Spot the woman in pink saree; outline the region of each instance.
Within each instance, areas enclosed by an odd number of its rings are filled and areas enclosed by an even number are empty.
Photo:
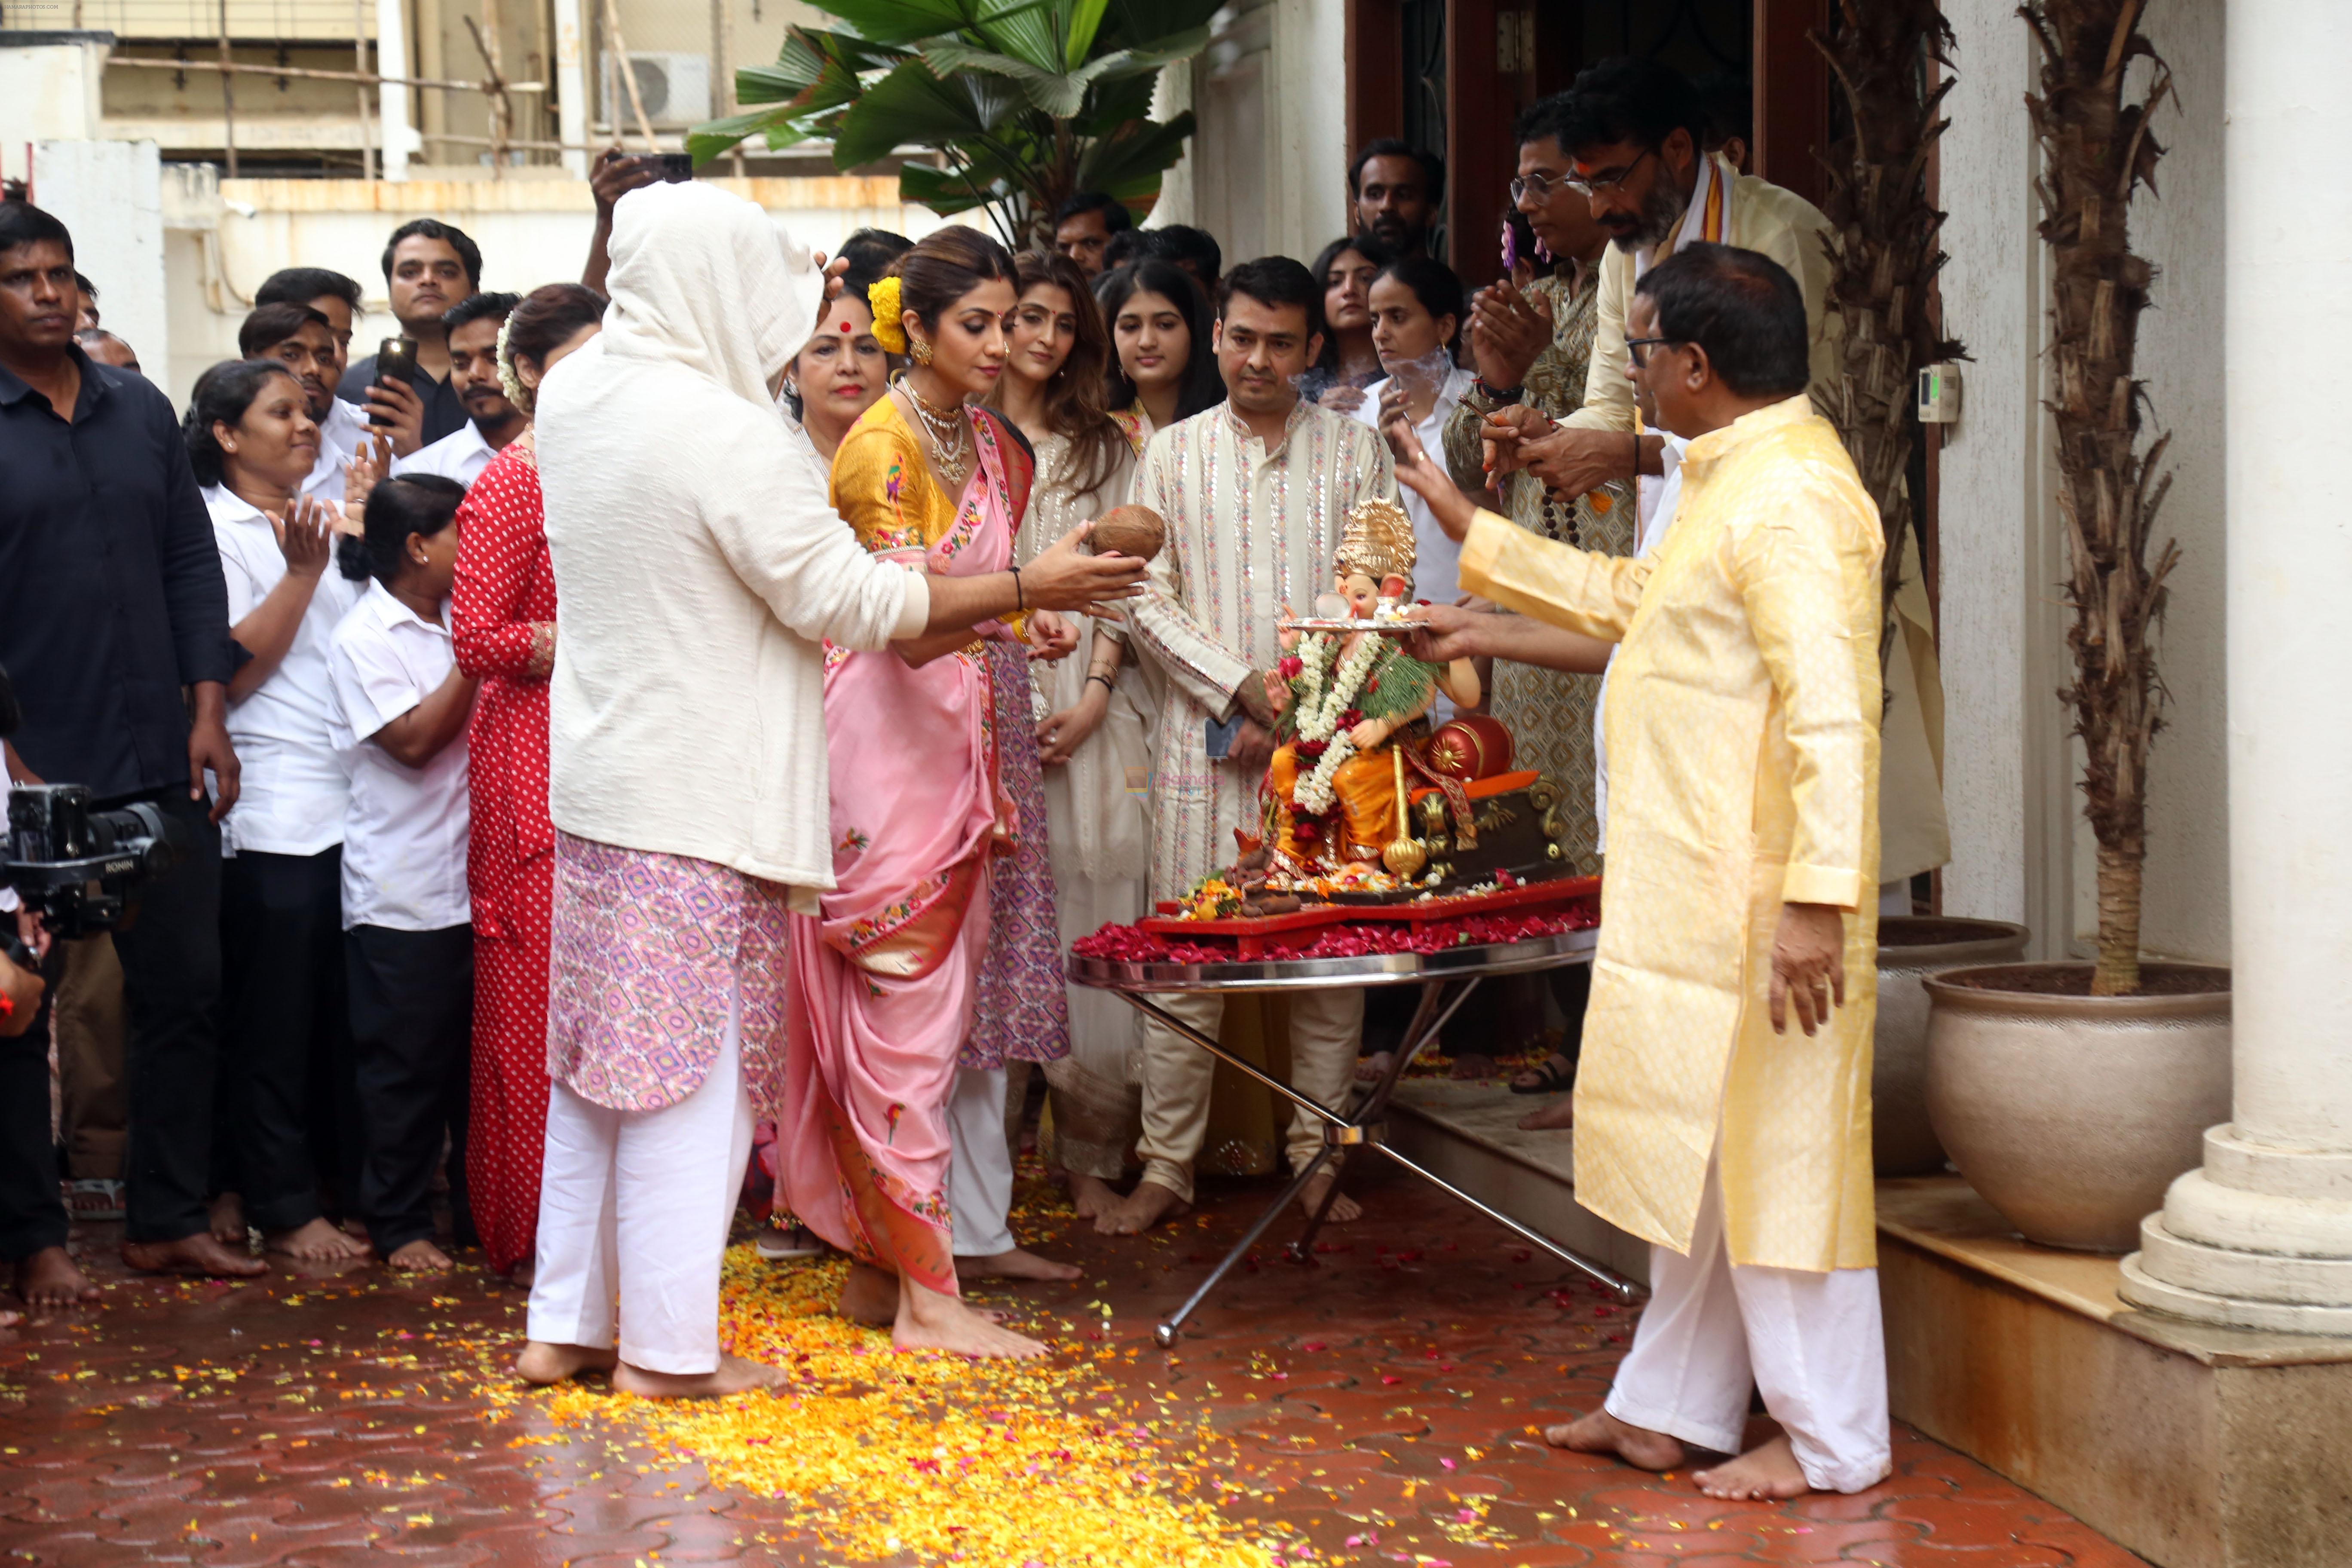
[[[1044,824],[1024,824],[1000,790],[992,666],[984,640],[1027,640],[1047,657],[1067,653],[1076,637],[1060,617],[1042,611],[862,653],[829,650],[824,687],[835,889],[820,896],[820,913],[793,917],[787,1079],[778,1132],[785,1200],[796,1218],[857,1259],[841,1301],[844,1314],[892,1324],[898,1346],[1031,1357],[1045,1348],[973,1312],[960,1300],[945,1191],[950,1149],[946,1106],[989,934],[989,859]],[[877,337],[895,353],[911,349],[917,366],[860,418],[843,443],[833,468],[833,501],[866,549],[936,577],[1006,571],[1034,470],[1024,439],[998,415],[967,404],[992,388],[1007,353],[1003,321],[1015,302],[1012,258],[978,231],[955,226],[925,239],[872,292]]]

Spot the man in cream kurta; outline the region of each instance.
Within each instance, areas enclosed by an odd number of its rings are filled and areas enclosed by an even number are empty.
[[[1171,900],[1239,857],[1234,830],[1259,833],[1265,763],[1209,760],[1206,725],[1245,715],[1246,704],[1262,701],[1263,672],[1281,657],[1277,625],[1286,606],[1302,615],[1329,589],[1346,511],[1364,500],[1397,498],[1390,455],[1377,432],[1298,397],[1289,379],[1311,363],[1319,333],[1319,292],[1296,261],[1251,262],[1227,277],[1220,309],[1220,359],[1231,401],[1158,432],[1147,449],[1132,499],[1164,518],[1169,535],[1131,617],[1140,647],[1168,676],[1154,751],[1152,896]],[[1161,1025],[1145,1026],[1141,1199],[1150,1186],[1187,1203],[1207,1121],[1214,1058]],[[1361,991],[1299,993],[1289,1010],[1294,1087],[1329,1106],[1344,1093],[1361,1032]],[[1165,997],[1169,1010],[1213,1037],[1223,1017],[1222,997]],[[1295,1170],[1321,1150],[1320,1121],[1297,1112],[1286,1142]],[[1303,322],[1307,330],[1283,352],[1301,362],[1287,373],[1264,342]],[[1251,288],[1288,294],[1292,283],[1307,291],[1305,302],[1255,300]],[[1255,360],[1235,352],[1237,335],[1260,340]],[[1242,416],[1249,409],[1272,439],[1253,432]],[[1135,1228],[1108,1215],[1104,1228]]]
[[[1595,219],[1613,236],[1600,267],[1595,332],[1582,407],[1561,421],[1564,431],[1522,448],[1540,474],[1560,476],[1573,492],[1631,475],[1639,420],[1627,374],[1626,315],[1637,279],[1654,263],[1695,242],[1717,242],[1765,254],[1797,279],[1808,318],[1810,384],[1816,408],[1830,407],[1842,376],[1842,319],[1828,308],[1830,220],[1804,198],[1698,150],[1699,101],[1685,80],[1654,61],[1613,61],[1580,75],[1574,88],[1581,123],[1570,132],[1578,173],[1592,181]],[[1906,534],[1895,613],[1901,624],[1886,667],[1881,879],[1887,886],[1889,908],[1908,913],[1907,879],[1949,860],[1949,834],[1941,792],[1942,697],[1932,617],[1916,540]],[[1641,516],[1646,522],[1659,489],[1654,432],[1645,432]]]
[[[1468,525],[1460,566],[1465,590],[1566,629],[1619,644],[1604,715],[1612,774],[1602,924],[1575,1096],[1575,1184],[1580,1205],[1654,1244],[1654,1298],[1604,1409],[1547,1437],[1664,1469],[1683,1465],[1683,1446],[1737,1450],[1752,1377],[1788,1438],[1697,1479],[1717,1496],[1759,1496],[1869,1487],[1887,1472],[1888,1430],[1875,1282],[1869,1090],[1875,971],[1881,535],[1877,517],[1834,430],[1802,395],[1801,303],[1788,273],[1755,253],[1703,244],[1660,266],[1641,285],[1660,314],[1646,378],[1664,426],[1688,439],[1677,510],[1655,552],[1629,561],[1548,542],[1483,510]],[[1424,460],[1400,470],[1419,489],[1443,472]],[[1775,1029],[1784,1002],[1804,1028]],[[1469,504],[1442,478],[1458,520]],[[1717,322],[1746,312],[1738,339]]]

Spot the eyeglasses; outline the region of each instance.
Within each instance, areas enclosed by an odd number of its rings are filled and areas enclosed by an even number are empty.
[[[1654,345],[1668,345],[1675,340],[1654,336],[1651,337],[1627,339],[1625,343],[1633,367],[1637,369],[1646,369],[1646,356],[1643,349]]]
[[[1648,149],[1622,169],[1611,174],[1570,178],[1562,182],[1568,187],[1590,197],[1601,195],[1613,195],[1622,191],[1626,183],[1645,160],[1654,155],[1655,149]]]

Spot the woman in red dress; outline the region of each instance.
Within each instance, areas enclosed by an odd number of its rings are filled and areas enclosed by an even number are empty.
[[[467,1176],[473,1217],[493,1268],[523,1285],[531,1280],[549,1090],[546,1056],[553,834],[549,814],[549,679],[554,660],[557,609],[532,432],[526,430],[485,468],[460,507],[461,539],[452,600],[453,634],[457,662],[481,681],[469,728],[471,813],[467,875],[477,942]],[[536,289],[511,311],[499,342],[499,372],[508,397],[527,417],[546,371],[599,331],[605,300],[580,284]]]

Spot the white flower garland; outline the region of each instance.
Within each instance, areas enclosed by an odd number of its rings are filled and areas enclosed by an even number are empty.
[[[1308,775],[1295,786],[1296,804],[1311,814],[1319,816],[1332,805],[1336,772],[1356,753],[1351,736],[1338,731],[1339,717],[1354,705],[1355,700],[1381,652],[1380,638],[1366,634],[1340,661],[1328,689],[1316,691],[1334,645],[1333,634],[1312,634],[1301,647],[1302,681],[1307,692],[1301,699],[1297,733],[1301,740],[1326,742],[1326,749]]]

